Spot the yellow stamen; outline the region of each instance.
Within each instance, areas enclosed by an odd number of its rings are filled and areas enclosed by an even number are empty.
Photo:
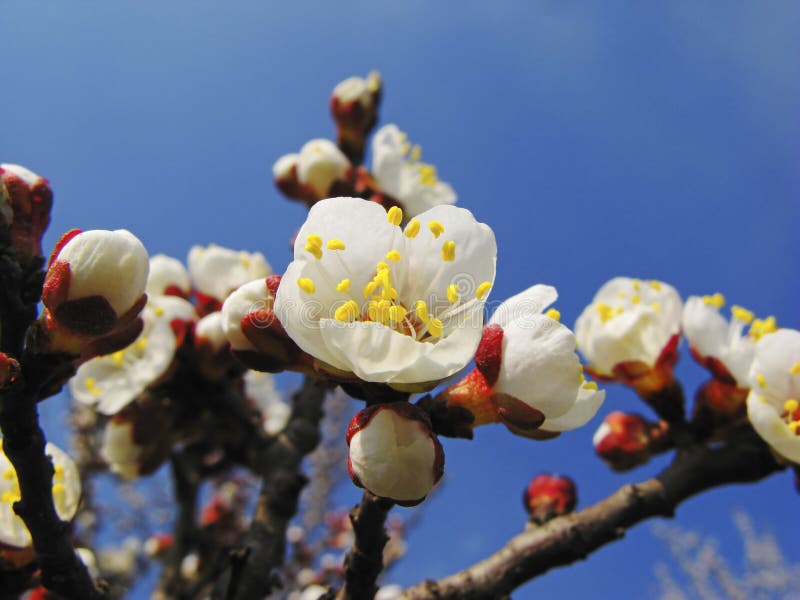
[[[318,261],[322,256],[322,252],[320,248],[308,242],[305,246],[305,250],[314,256]]]
[[[396,206],[392,206],[387,213],[387,221],[393,225],[398,226],[401,224],[403,217],[403,213],[402,209]]]
[[[654,280],[649,281],[650,285],[654,290],[659,291],[662,289],[662,285],[660,281]]]
[[[723,307],[726,301],[724,296],[718,292],[716,294],[703,296],[702,299],[705,305],[709,305],[714,307],[718,309]]]
[[[59,464],[54,466],[54,476],[53,474],[54,479],[59,480],[63,479],[64,475],[64,466]]]
[[[453,304],[457,303],[459,299],[458,287],[456,284],[452,284],[447,287],[446,293],[449,303]]]
[[[136,348],[141,351],[145,350],[148,344],[148,338],[146,337],[141,337],[140,339],[136,341]]]
[[[637,279],[633,279],[632,284],[634,290],[638,292],[640,289],[640,281]]]
[[[596,309],[598,312],[602,323],[606,322],[614,317],[614,311],[611,306],[603,303],[596,304]]]
[[[334,318],[338,321],[349,322],[356,320],[360,313],[359,308],[355,301],[349,300],[337,309],[334,314]]]
[[[296,281],[301,290],[307,294],[313,294],[315,291],[315,286],[313,281],[309,278],[300,278]]]
[[[616,314],[621,314],[624,312],[624,308],[622,306],[618,306],[615,310]]]
[[[343,241],[339,239],[332,239],[326,245],[327,249],[332,250],[345,250],[346,247]]]
[[[788,426],[793,433],[797,434],[799,429],[800,429],[800,421],[793,421],[789,423],[788,422]]]
[[[631,299],[632,304],[634,304],[635,305],[640,303],[640,299],[639,295],[635,294],[634,294]]]
[[[113,361],[117,366],[121,366],[124,360],[125,354],[125,350],[121,350],[111,354],[111,357]]]
[[[476,292],[476,299],[482,300],[488,293],[492,286],[492,283],[488,281],[485,281],[478,286]]]
[[[418,145],[414,145],[411,151],[410,157],[410,161],[413,162],[418,162],[421,158],[421,147]]]
[[[59,496],[63,496],[65,493],[65,485],[58,483],[52,486],[52,492],[54,499],[58,502],[63,501],[63,498],[59,498]]]
[[[442,247],[441,255],[443,261],[451,262],[455,260],[455,250],[456,246],[454,241],[446,241]]]
[[[430,319],[428,310],[426,302],[422,300],[418,300],[414,307],[414,312],[417,318],[421,323],[426,324],[428,323]]]
[[[753,336],[756,340],[760,340],[763,336],[777,331],[777,324],[774,316],[771,316],[763,320],[759,319],[755,319],[752,324],[748,335]]]
[[[385,256],[386,259],[393,262],[399,262],[401,259],[401,254],[396,249],[392,249],[394,250],[389,251]]]
[[[4,471],[3,475],[3,479],[11,481],[12,480],[16,479],[16,474],[14,469],[9,467]]]
[[[436,221],[428,221],[428,227],[436,240],[445,230],[443,226],[440,222]]]
[[[418,235],[420,228],[420,224],[419,220],[415,219],[408,223],[405,229],[404,233],[406,237],[410,238],[414,238]]]
[[[96,381],[95,379],[90,377],[86,379],[85,383],[85,387],[88,389],[94,388],[96,385]]]
[[[790,370],[790,374],[795,375],[800,374],[800,362],[798,362],[793,365]]]
[[[155,315],[159,317],[163,316],[164,314],[164,309],[161,307],[156,307],[154,310]]]
[[[318,248],[322,248],[323,242],[322,237],[316,234],[309,234],[306,239],[308,245],[314,246]]]
[[[389,270],[390,266],[385,262],[382,261],[377,264],[376,268],[376,272],[380,273],[383,270]]]
[[[380,283],[374,280],[367,283],[364,288],[363,293],[363,297],[368,298],[372,296]]]
[[[767,383],[766,379],[763,374],[759,373],[755,375],[755,377],[758,383],[761,388],[765,388],[767,387]]]
[[[388,309],[389,319],[396,324],[402,322],[405,317],[408,311],[403,307],[399,305],[393,305]]]
[[[0,501],[11,504],[19,500],[20,498],[19,494],[9,491],[5,491],[0,498]]]
[[[754,313],[738,305],[731,306],[731,313],[734,318],[748,324],[754,319]]]
[[[545,314],[550,318],[556,321],[560,321],[561,315],[560,311],[554,308],[551,308],[547,310]]]
[[[424,165],[420,167],[419,173],[419,177],[420,183],[427,186],[431,186],[435,185],[438,181],[437,173],[436,168],[432,165]]]
[[[441,337],[443,329],[443,324],[441,320],[437,318],[432,318],[428,324],[428,330],[431,335],[435,337]]]
[[[800,407],[800,403],[795,399],[788,399],[784,404],[784,409],[789,415],[793,415]]]
[[[592,381],[587,381],[582,385],[583,389],[590,390],[598,390],[598,386],[596,382]]]
[[[661,304],[657,302],[651,304],[651,309],[655,312],[660,312],[661,308]]]
[[[338,292],[345,292],[349,290],[350,288],[350,279],[346,278],[344,279],[343,279],[337,284],[336,288]]]

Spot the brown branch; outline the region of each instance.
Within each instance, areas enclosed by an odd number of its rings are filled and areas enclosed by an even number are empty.
[[[679,452],[672,464],[657,477],[638,484],[626,485],[606,499],[577,513],[557,518],[540,527],[531,526],[513,538],[500,550],[486,559],[458,573],[437,581],[425,581],[404,591],[403,600],[444,599],[464,600],[502,597],[521,585],[553,568],[584,559],[592,552],[606,544],[624,536],[626,529],[647,519],[658,516],[672,517],[677,506],[690,497],[709,489],[733,483],[755,482],[781,469],[766,445],[749,428],[738,432],[724,447],[712,448],[696,445]]]
[[[253,520],[242,544],[231,552],[228,566],[217,579],[213,597],[228,600],[242,600],[266,596],[275,586],[274,570],[284,562],[286,530],[289,522],[297,511],[299,496],[307,481],[300,469],[303,458],[315,448],[320,438],[319,423],[323,415],[322,406],[328,385],[307,377],[302,388],[293,398],[293,411],[286,428],[257,460],[262,481],[262,486]]]
[[[388,540],[384,525],[388,514],[394,504],[391,500],[377,497],[365,490],[360,504],[351,511],[350,516],[355,536],[355,541],[345,560],[344,585],[336,596],[336,600],[372,600],[377,590],[376,581],[383,568],[383,550]]]

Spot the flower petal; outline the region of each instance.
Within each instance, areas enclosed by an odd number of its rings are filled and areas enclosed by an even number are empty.
[[[553,432],[561,432],[571,430],[582,426],[588,423],[596,414],[603,403],[605,398],[605,390],[591,389],[580,387],[576,402],[568,412],[559,417],[545,420],[541,427],[542,430]]]
[[[755,391],[751,391],[747,399],[748,416],[756,432],[779,454],[792,462],[800,464],[800,436],[791,431],[774,406]]]
[[[556,288],[547,285],[537,284],[505,300],[495,311],[488,324],[497,324],[504,327],[513,320],[522,319],[528,319],[531,315],[540,314],[558,298],[558,294]]]

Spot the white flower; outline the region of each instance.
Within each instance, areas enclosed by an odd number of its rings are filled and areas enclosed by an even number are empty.
[[[412,505],[421,502],[442,476],[444,465],[444,457],[441,445],[431,430],[426,414],[420,409],[405,402],[373,405],[361,411],[352,419],[347,432],[347,441],[349,448],[348,466],[353,482],[380,497],[389,498],[401,504]]]
[[[161,254],[150,257],[149,272],[146,287],[146,293],[151,297],[169,294],[188,297],[191,291],[191,283],[188,271],[178,259]]]
[[[196,290],[202,294],[222,302],[234,290],[246,282],[259,278],[263,278],[271,274],[271,267],[261,253],[250,253],[243,251],[237,251],[219,246],[211,243],[208,247],[192,246],[188,256],[188,266],[190,276]]]
[[[271,435],[275,435],[284,429],[291,413],[291,406],[285,401],[275,388],[274,378],[270,374],[249,370],[244,374],[244,388],[245,398],[254,405],[261,415],[265,432]]]
[[[618,277],[609,281],[600,288],[590,305],[586,307],[575,324],[575,332],[580,350],[590,363],[592,371],[601,376],[614,377],[614,368],[623,363],[640,363],[650,367],[655,366],[662,352],[680,331],[682,302],[674,288],[660,281],[644,281],[622,277]]]
[[[144,329],[138,338],[128,347],[115,353],[90,360],[82,365],[70,382],[70,392],[76,400],[95,407],[98,412],[108,415],[114,415],[130,403],[150,385],[158,380],[166,373],[173,361],[179,340],[173,327],[173,321],[191,322],[196,320],[197,316],[193,306],[181,298],[173,296],[156,296],[149,301],[143,312]]]
[[[2,449],[2,445],[0,440],[0,544],[18,548],[25,548],[31,545],[30,534],[21,518],[14,513],[13,504],[20,499],[20,491],[16,471]],[[47,443],[45,449],[46,454],[51,457],[54,467],[52,493],[56,511],[61,520],[70,521],[76,513],[81,493],[81,485],[78,470],[73,460],[63,451],[51,443]]]
[[[348,159],[334,143],[326,139],[313,139],[305,144],[301,149],[297,163],[297,176],[300,183],[310,186],[320,199],[328,196],[331,186],[335,181],[343,179],[351,165]]]
[[[502,328],[502,345],[497,379],[493,386],[493,393],[510,396],[541,412],[546,418],[540,429],[547,431],[560,432],[583,426],[595,415],[604,400],[605,392],[598,389],[596,383],[584,381],[582,368],[576,352],[575,336],[569,328],[559,322],[560,314],[553,308],[542,314],[545,309],[557,299],[556,288],[544,285],[536,285],[505,301],[495,312],[488,325]]]
[[[751,390],[747,400],[748,416],[756,432],[779,454],[791,462],[800,464],[800,331],[788,329],[781,329],[764,337],[756,344],[754,360],[751,367],[749,381]]]
[[[372,146],[373,160],[373,174],[381,189],[401,203],[408,216],[413,217],[437,205],[456,203],[456,195],[450,185],[439,180],[434,166],[420,162],[421,152],[419,145],[412,146],[405,133],[399,130],[396,125],[390,124],[384,126],[375,133]]]
[[[133,308],[144,292],[149,270],[148,256],[143,244],[127,230],[106,231],[101,229],[82,232],[71,232],[62,237],[54,253],[55,257],[48,270],[44,286],[42,301],[59,320],[63,305],[74,301],[102,298],[113,311],[113,318],[120,317]]]
[[[333,198],[314,204],[295,241],[294,260],[287,268],[277,292],[274,309],[285,330],[301,349],[337,370],[351,372],[363,380],[398,385],[438,382],[463,368],[472,357],[480,339],[483,322],[483,304],[495,277],[496,243],[490,227],[476,221],[468,210],[442,205],[424,213],[401,229],[402,211],[395,206],[388,213],[377,204],[356,198]]]
[[[224,333],[234,350],[255,350],[256,346],[246,337],[242,327],[243,319],[249,314],[267,310],[271,311],[273,306],[274,298],[270,292],[264,279],[260,278],[242,285],[236,290],[230,294],[223,304],[221,311],[221,325]],[[265,328],[270,323],[264,323]]]
[[[222,313],[217,311],[203,317],[196,323],[195,330],[195,336],[198,344],[207,344],[213,352],[218,352],[225,348],[228,344],[228,340],[223,330],[222,321]]]
[[[345,105],[351,102],[358,102],[365,109],[371,109],[374,103],[374,95],[379,92],[381,87],[381,79],[379,74],[375,70],[366,78],[355,76],[347,78],[336,85],[331,96],[341,105]]]

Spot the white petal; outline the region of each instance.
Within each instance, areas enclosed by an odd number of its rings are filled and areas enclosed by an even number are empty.
[[[257,278],[266,278],[273,271],[261,253],[250,253],[243,251],[237,251],[212,244],[207,247],[195,246],[191,248],[188,258],[188,265],[191,278],[197,290],[220,301],[224,301],[229,294],[243,284]]]
[[[562,416],[570,410],[576,401],[581,381],[581,366],[575,351],[575,339],[573,333],[561,323],[543,315],[538,315],[525,322],[513,321],[504,328],[502,360],[498,381],[494,388],[496,392],[509,394],[544,413],[545,417],[551,419]]]
[[[683,332],[688,342],[704,357],[710,356],[721,359],[727,344],[729,326],[727,321],[719,313],[719,309],[704,302],[702,297],[692,296],[687,299],[683,310],[682,321]]]
[[[379,129],[374,135],[372,144],[373,166],[373,173],[383,191],[397,198],[402,191],[401,184],[401,174],[406,162],[403,146],[406,142],[406,135],[394,124],[387,124]]]
[[[540,314],[559,297],[555,287],[538,284],[505,300],[495,311],[488,324],[496,324],[504,327],[513,320],[526,320],[533,315]]]
[[[287,154],[280,157],[274,164],[272,168],[273,177],[276,179],[281,179],[287,177],[289,173],[296,165],[299,158],[299,154]]]
[[[241,327],[242,321],[246,315],[252,312],[264,309],[272,309],[273,300],[266,285],[265,279],[257,279],[241,286],[229,295],[223,304],[221,311],[221,325],[224,333],[234,350],[255,350],[254,346],[244,334]]]
[[[188,296],[191,290],[191,284],[188,271],[179,260],[162,254],[158,254],[150,257],[149,272],[146,288],[146,292],[150,297],[163,295],[168,287],[175,286]]]
[[[209,344],[213,351],[219,351],[228,345],[228,340],[223,330],[222,323],[222,313],[218,311],[205,316],[196,323],[195,330],[196,339],[200,342],[204,341]]]
[[[748,416],[756,432],[779,454],[794,463],[800,463],[800,436],[791,431],[778,412],[772,404],[760,398],[756,391],[751,391],[747,398]]]
[[[320,198],[324,198],[328,195],[332,182],[342,178],[350,166],[350,162],[334,143],[326,139],[315,139],[306,143],[301,149],[297,163],[297,175],[300,182],[311,186]]]
[[[800,331],[788,329],[780,329],[773,333],[763,336],[755,346],[755,356],[750,373],[750,383],[752,388],[771,397],[782,400],[800,398],[800,373],[792,375],[793,368],[800,363]],[[767,385],[763,388],[758,380],[758,375],[762,375]]]
[[[559,417],[545,420],[541,427],[543,431],[558,432],[568,431],[585,425],[594,417],[603,403],[605,398],[605,390],[595,390],[582,387],[579,390],[577,400],[571,409],[566,413]]]
[[[0,164],[0,169],[7,171],[18,177],[26,183],[30,188],[43,178],[25,167],[14,164],[5,164]]]

